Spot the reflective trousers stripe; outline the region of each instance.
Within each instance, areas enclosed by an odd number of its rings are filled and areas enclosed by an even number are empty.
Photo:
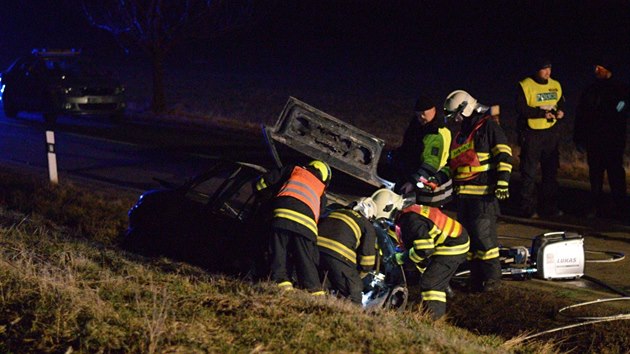
[[[313,219],[308,216],[289,209],[283,208],[279,208],[274,210],[273,216],[277,218],[282,218],[287,219],[302,225],[312,231],[316,236],[318,233],[317,223]]]

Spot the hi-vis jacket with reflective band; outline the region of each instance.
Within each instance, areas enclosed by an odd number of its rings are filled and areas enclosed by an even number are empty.
[[[420,182],[420,177],[427,179],[431,177],[439,179],[438,174],[449,176],[450,172],[448,167],[449,151],[452,139],[450,130],[445,127],[440,127],[437,134],[428,134],[423,138],[424,148],[422,152],[422,163],[419,168],[413,175],[414,183]],[[446,203],[451,200],[453,188],[452,181],[449,179],[440,183],[436,190],[422,189],[416,190],[417,201],[425,204],[434,205],[441,205]]]
[[[408,251],[409,259],[417,263],[430,256],[446,256],[467,254],[470,245],[468,234],[459,222],[449,217],[438,208],[419,205],[414,205],[403,209],[396,222],[400,229],[401,237],[405,247]]]
[[[376,237],[373,225],[363,216],[357,212],[349,209],[338,209],[321,218],[318,223],[319,233],[317,241],[320,251],[328,254],[336,258],[357,266],[360,271],[368,272],[374,268],[376,257],[376,252],[375,248],[376,242]]]
[[[547,84],[542,84],[538,83],[530,77],[527,77],[519,82],[524,94],[528,106],[550,110],[557,108],[557,104],[562,97],[562,89],[559,82],[550,78],[548,80]],[[548,120],[544,116],[538,117],[527,117],[527,123],[530,128],[536,130],[547,129],[556,124],[557,120],[555,119]]]
[[[273,170],[261,176],[256,185],[256,189],[263,192],[268,189],[275,190],[276,186],[283,183],[273,201],[273,214],[272,227],[297,232],[315,241],[317,234],[317,222],[322,208],[325,204],[325,185],[315,175],[306,168],[298,166],[286,166],[279,170]]]
[[[488,116],[474,115],[472,117],[464,119],[460,130],[452,141],[450,152],[450,166],[455,184],[455,192],[459,195],[488,195],[493,194],[497,186],[508,187],[510,177],[512,169],[511,159],[512,153],[506,137],[500,126]]]

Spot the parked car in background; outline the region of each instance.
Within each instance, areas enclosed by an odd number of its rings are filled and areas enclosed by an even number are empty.
[[[19,112],[41,112],[45,120],[53,123],[59,115],[105,115],[115,119],[123,116],[126,107],[125,88],[113,74],[82,55],[80,51],[72,49],[66,50],[41,50],[35,49],[30,54],[19,58],[12,63],[7,70],[2,73],[0,85],[1,98],[5,115],[9,117],[16,117]]]

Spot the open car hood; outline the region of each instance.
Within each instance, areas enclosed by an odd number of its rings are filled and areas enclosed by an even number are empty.
[[[377,176],[377,167],[385,142],[381,139],[336,118],[313,107],[291,96],[273,127],[263,126],[263,131],[274,160],[278,166],[283,166],[275,143],[278,142],[314,159],[319,159],[325,161],[332,167],[377,187],[393,188],[394,183]]]

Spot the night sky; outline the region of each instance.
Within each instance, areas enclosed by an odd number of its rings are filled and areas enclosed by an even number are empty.
[[[580,90],[591,80],[592,58],[603,54],[614,64],[615,74],[627,81],[630,76],[630,1],[460,1],[342,0],[298,1],[278,0],[266,16],[247,28],[218,40],[192,41],[179,47],[171,59],[175,62],[209,60],[226,70],[263,71],[285,71],[289,74],[301,69],[330,73],[348,80],[352,77],[407,78],[411,91],[430,90],[440,97],[457,88],[464,88],[485,103],[511,103],[515,85],[519,79],[532,72],[532,58],[543,56],[550,58],[554,64],[552,76],[562,82],[569,102],[576,101]],[[0,13],[0,67],[6,68],[15,57],[35,47],[77,47],[101,57],[120,57],[125,55],[108,34],[88,26],[78,10],[58,5],[73,1],[15,0],[8,3]]]

